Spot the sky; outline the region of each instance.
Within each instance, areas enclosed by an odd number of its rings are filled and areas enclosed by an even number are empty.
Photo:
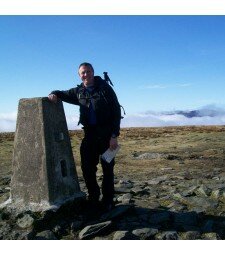
[[[70,89],[81,82],[77,70],[80,63],[86,61],[92,63],[95,69],[95,75],[103,76],[103,72],[107,71],[112,81],[120,103],[125,109],[126,115],[121,123],[121,127],[142,126],[197,125],[225,125],[225,105],[224,101],[225,87],[225,16],[221,15],[103,15],[35,15],[1,15],[0,20],[0,86],[1,90],[0,111],[0,132],[15,131],[18,102],[22,98],[45,97],[53,90],[57,89],[62,90]],[[69,129],[78,129],[77,123],[79,116],[79,110],[77,106],[64,104]],[[176,111],[204,110],[208,109],[219,113],[188,118]]]

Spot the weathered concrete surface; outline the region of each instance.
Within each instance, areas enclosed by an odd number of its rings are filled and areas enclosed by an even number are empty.
[[[46,98],[34,98],[30,99],[20,99],[19,104],[17,122],[14,144],[13,163],[12,162],[13,174],[11,184],[11,200],[15,207],[24,207],[33,210],[42,210],[46,208],[64,203],[66,200],[82,196],[80,189],[78,180],[66,121],[62,102],[52,103]]]

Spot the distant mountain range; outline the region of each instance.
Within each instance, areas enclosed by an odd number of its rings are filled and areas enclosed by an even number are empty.
[[[168,126],[172,126],[205,125],[225,125],[225,109],[211,105],[209,106],[205,106],[200,109],[190,110],[178,110],[162,111],[158,112],[148,111],[131,115],[126,115],[121,123],[123,127],[151,127]]]
[[[220,116],[225,114],[225,111],[216,109],[202,109],[200,110],[196,110],[184,111],[180,110],[168,112],[165,112],[162,114],[167,115],[172,115],[176,114],[178,115],[182,115],[188,118],[201,117],[213,117]]]

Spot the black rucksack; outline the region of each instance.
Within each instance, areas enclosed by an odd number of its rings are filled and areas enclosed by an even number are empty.
[[[109,77],[107,72],[103,72],[104,78],[104,79],[108,85],[114,86],[110,78]],[[120,106],[123,110],[123,114],[126,115],[124,108],[121,104]],[[121,116],[121,118],[124,118],[124,116]]]

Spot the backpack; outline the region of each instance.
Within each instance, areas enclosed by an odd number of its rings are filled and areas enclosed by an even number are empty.
[[[105,82],[109,85],[114,86],[110,78],[109,77],[107,72],[103,72]],[[123,106],[121,105],[119,106],[122,108],[124,116],[125,114],[126,116],[126,113]],[[122,119],[125,117],[121,115],[121,119]]]

